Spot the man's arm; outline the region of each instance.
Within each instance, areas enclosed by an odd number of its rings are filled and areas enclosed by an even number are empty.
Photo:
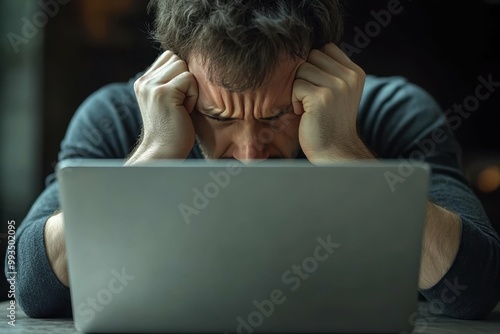
[[[420,291],[427,299],[439,302],[445,314],[460,318],[475,318],[483,316],[492,310],[500,298],[500,239],[488,220],[479,201],[468,186],[460,168],[458,144],[439,106],[424,90],[399,78],[389,78],[374,80],[365,84],[366,75],[362,69],[348,58],[342,50],[333,44],[327,44],[322,51],[312,49],[307,60],[298,69],[292,97],[295,113],[301,116],[299,131],[299,140],[305,156],[314,164],[347,159],[399,159],[408,165],[408,160],[426,161],[432,169],[428,208],[423,235],[423,251],[421,264]],[[450,297],[450,290],[454,295]]]
[[[195,106],[198,95],[197,84],[192,74],[188,72],[187,64],[171,52],[167,51],[162,54],[148,70],[137,79],[126,84],[112,84],[96,92],[85,101],[74,116],[61,146],[59,160],[70,159],[126,159],[143,129],[139,144],[125,163],[129,165],[160,158],[186,158],[190,155],[194,142],[194,128],[189,114]],[[19,304],[29,317],[71,316],[71,310],[68,273],[64,232],[64,222],[63,213],[53,214],[59,207],[57,182],[52,174],[50,187],[39,198],[18,231],[18,274]],[[32,234],[25,231],[37,231]],[[50,197],[50,204],[45,199]]]
[[[71,317],[72,313],[66,262],[62,213],[56,213],[60,208],[58,183],[53,173],[46,179],[46,187],[34,203],[25,218],[16,231],[16,302],[29,317]],[[97,158],[124,159],[135,143],[140,132],[140,118],[131,83],[108,85],[92,95],[82,104],[73,117],[61,146],[58,160]]]
[[[405,164],[412,160],[427,162],[432,170],[430,184],[427,217],[424,229],[419,291],[428,300],[434,303],[443,313],[453,317],[466,319],[479,318],[489,313],[500,300],[500,238],[490,223],[480,202],[473,192],[463,174],[460,163],[460,147],[440,107],[428,93],[400,77],[386,78],[371,77],[366,86],[359,112],[359,129],[363,139],[376,154],[377,158],[398,160]]]
[[[58,191],[58,186],[51,175],[47,180],[47,186],[34,203],[29,212],[16,231],[16,256],[15,269],[17,273],[15,299],[18,306],[30,317],[71,317],[71,303],[69,289],[60,282],[54,274],[51,268],[45,252],[44,235],[44,227],[47,220],[58,208],[59,204]]]
[[[69,287],[69,279],[66,252],[64,233],[64,228],[63,213],[59,212],[51,216],[47,221],[45,225],[44,232],[45,247],[50,265],[56,277],[65,287]],[[150,145],[143,145],[141,134],[141,138],[137,146],[124,165],[128,166],[157,159],[167,159],[169,158],[161,148]]]
[[[68,273],[64,235],[64,226],[62,212],[59,212],[48,219],[45,225],[44,233],[45,247],[50,266],[57,278],[65,287],[69,287],[69,280]]]
[[[419,282],[419,289],[428,289],[434,286],[445,276],[455,259],[460,244],[461,232],[461,222],[459,216],[433,203],[428,202],[427,209],[426,221],[423,234],[423,243]]]
[[[438,283],[445,275],[454,261],[459,247],[461,235],[461,224],[460,217],[456,214],[428,200],[426,218],[423,234],[423,243],[419,282],[419,289],[429,289]],[[359,140],[354,146],[350,146],[350,150],[339,153],[336,153],[331,156],[322,159],[322,161],[367,160],[372,160],[376,159],[369,149]]]

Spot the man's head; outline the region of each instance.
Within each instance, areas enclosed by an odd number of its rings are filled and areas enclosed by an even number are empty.
[[[296,69],[306,60],[310,50],[314,48],[320,49],[329,42],[338,42],[342,32],[342,19],[339,0],[152,0],[150,4],[156,13],[154,37],[163,49],[172,51],[187,62],[199,85],[200,97],[192,117],[201,147],[208,158],[264,159],[269,157],[284,158],[294,158],[299,150],[298,129],[300,118],[294,114],[290,104]]]

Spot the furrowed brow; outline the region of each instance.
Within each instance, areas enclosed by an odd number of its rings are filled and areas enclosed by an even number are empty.
[[[221,121],[230,121],[238,119],[236,118],[225,117],[219,116],[225,112],[222,110],[210,107],[199,107],[198,110],[200,113],[204,115],[212,118],[216,118]]]

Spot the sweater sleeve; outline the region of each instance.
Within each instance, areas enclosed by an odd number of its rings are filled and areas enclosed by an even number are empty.
[[[459,249],[455,259],[445,276],[431,288],[419,292],[438,309],[448,316],[464,319],[481,318],[490,312],[500,300],[500,238],[490,223],[480,202],[463,175],[460,163],[460,147],[441,109],[432,97],[421,88],[400,77],[380,78],[369,77],[360,107],[358,122],[361,135],[367,144],[380,158],[401,160],[402,163],[414,160],[428,162],[432,171],[429,197],[430,201],[458,215],[461,220],[461,239]]]
[[[71,158],[93,158],[124,159],[132,149],[140,133],[141,120],[131,82],[111,84],[100,89],[86,99],[73,116],[61,146],[59,160]],[[18,227],[16,235],[16,301],[26,314],[31,317],[70,317],[72,313],[71,306],[70,291],[57,279],[50,266],[46,253],[44,237],[44,227],[47,220],[59,207],[59,189],[56,177],[52,174],[46,178],[46,187],[34,203],[27,215]]]

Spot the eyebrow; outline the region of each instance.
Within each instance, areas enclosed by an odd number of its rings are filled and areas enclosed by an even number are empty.
[[[222,117],[220,116],[224,111],[217,108],[203,106],[198,108],[198,111],[207,116],[217,117],[221,119],[222,120],[228,121],[232,120],[236,120],[239,118],[226,117]],[[287,104],[273,109],[275,112],[273,116],[266,117],[262,118],[259,119],[261,120],[270,120],[279,115],[283,113],[284,114],[291,111],[293,109],[293,105],[291,104]]]

